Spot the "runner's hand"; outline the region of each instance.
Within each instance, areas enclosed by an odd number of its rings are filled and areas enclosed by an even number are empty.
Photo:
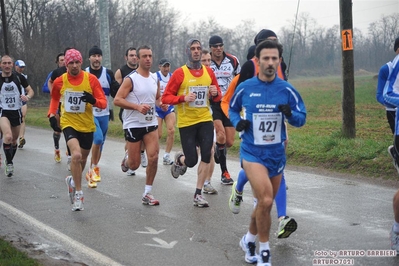
[[[244,130],[248,128],[249,128],[250,124],[250,122],[251,121],[242,119],[237,123],[236,128],[236,130],[239,132]]]
[[[81,99],[83,102],[87,102],[93,105],[96,103],[96,99],[93,96],[93,95],[85,91],[84,92],[82,97],[81,95]]]
[[[287,104],[280,104],[279,106],[278,104],[278,109],[287,117],[291,117],[292,115],[291,109],[289,105]]]

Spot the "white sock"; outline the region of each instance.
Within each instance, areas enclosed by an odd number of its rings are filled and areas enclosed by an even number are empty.
[[[395,221],[393,227],[393,231],[397,234],[399,234],[399,223]]]
[[[81,189],[80,191],[76,191],[75,195],[80,196],[84,195],[83,194],[83,192]]]
[[[268,250],[270,250],[269,242],[259,242],[259,251]]]
[[[152,189],[152,185],[145,185],[145,190],[143,196],[143,197],[148,193],[150,193]]]
[[[247,243],[251,242],[255,242],[256,238],[256,237],[257,236],[252,234],[248,231],[245,237],[245,240]]]
[[[72,187],[75,187],[75,184],[73,178],[72,178],[70,183]]]
[[[204,185],[206,185],[210,184],[210,181],[209,180],[205,180]]]
[[[163,158],[164,156],[164,158],[169,156],[170,154],[166,152],[165,151]]]

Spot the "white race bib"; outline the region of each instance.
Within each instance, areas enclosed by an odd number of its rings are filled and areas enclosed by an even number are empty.
[[[64,94],[64,109],[66,112],[79,113],[85,113],[86,103],[81,100],[82,95],[83,97],[83,92],[71,91],[66,90]]]
[[[281,133],[282,113],[255,113],[252,115],[253,125],[253,130],[254,144],[259,145],[270,145],[272,144],[281,143]]]
[[[189,103],[189,106],[192,107],[198,108],[203,107],[207,107],[208,105],[208,95],[209,87],[207,86],[190,86],[189,88],[190,94],[191,92],[194,93],[196,95],[196,99],[192,102]]]

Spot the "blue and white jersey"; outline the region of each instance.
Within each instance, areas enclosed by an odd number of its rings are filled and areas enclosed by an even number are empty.
[[[108,96],[110,95],[110,82],[107,76],[107,69],[104,67],[102,67],[102,70],[101,75],[98,79],[103,89],[104,93],[107,97],[107,105],[105,109],[98,108],[93,106],[93,115],[97,117],[103,116],[110,115],[110,111],[109,98]],[[90,73],[90,69],[88,66],[85,70],[85,71]]]
[[[386,64],[388,67],[389,74],[384,86],[383,91],[383,93],[384,105],[388,107],[394,108],[399,106],[399,55],[397,55],[392,61]]]
[[[157,71],[156,73],[159,81],[160,83],[160,95],[162,96],[166,87],[166,86],[169,81],[172,74],[170,73],[167,74],[167,76],[164,76],[161,71]]]
[[[254,77],[243,82],[238,86],[230,102],[229,111],[229,116],[232,123],[235,127],[241,119],[240,113],[243,109],[243,119],[250,120],[250,127],[243,132],[241,136],[242,140],[242,145],[253,146],[263,146],[272,148],[276,147],[283,148],[283,142],[287,139],[286,132],[285,119],[287,119],[288,123],[296,127],[300,127],[304,125],[306,121],[306,109],[303,101],[300,95],[292,85],[285,81],[277,77],[271,82],[267,82],[261,81],[258,77]],[[278,109],[278,105],[289,104],[292,111],[292,116],[288,118]]]

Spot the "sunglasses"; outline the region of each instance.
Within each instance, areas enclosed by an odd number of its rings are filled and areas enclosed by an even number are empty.
[[[209,45],[213,48],[223,47],[225,45],[223,44],[215,44],[213,45]]]

